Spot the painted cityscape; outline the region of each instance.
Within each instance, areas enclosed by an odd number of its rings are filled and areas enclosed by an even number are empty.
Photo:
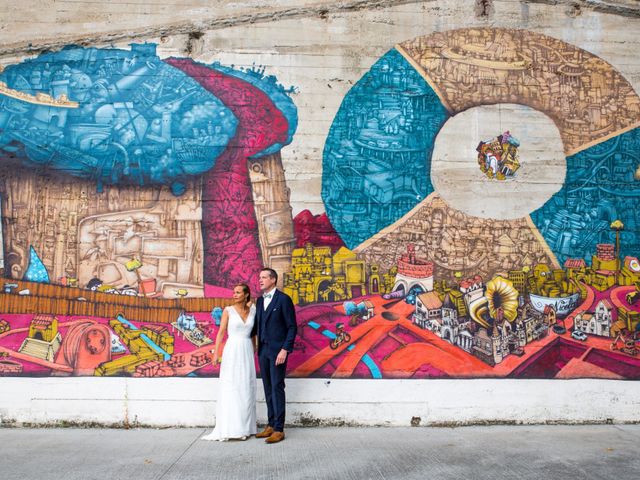
[[[247,283],[256,295],[259,268],[266,265],[280,272],[279,287],[292,298],[297,310],[298,334],[287,368],[290,377],[353,378],[640,378],[640,156],[640,97],[611,65],[583,50],[553,38],[522,30],[475,28],[436,33],[402,43],[383,55],[346,95],[328,133],[318,170],[325,213],[292,212],[281,153],[293,141],[298,121],[294,88],[285,88],[262,67],[243,68],[199,63],[187,58],[159,58],[154,44],[132,45],[129,50],[70,47],[9,66],[0,73],[0,239],[0,376],[217,376],[210,352],[234,284]],[[431,183],[431,157],[435,139],[446,120],[471,107],[505,102],[523,104],[547,114],[559,129],[566,158],[565,184],[541,207],[518,219],[476,218],[448,205]],[[493,138],[481,138],[467,156],[477,164],[478,181],[516,182],[528,159],[518,149],[529,140],[516,125],[495,125]]]

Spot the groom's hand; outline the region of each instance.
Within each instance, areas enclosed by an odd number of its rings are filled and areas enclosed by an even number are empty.
[[[288,352],[284,349],[281,349],[276,358],[275,363],[276,366],[283,364],[286,361]]]

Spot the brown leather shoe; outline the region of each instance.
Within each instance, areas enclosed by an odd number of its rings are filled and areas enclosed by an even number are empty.
[[[258,438],[267,438],[271,436],[274,432],[273,428],[270,426],[266,426],[264,430],[263,431],[256,434],[255,437]]]
[[[283,440],[284,440],[285,436],[284,432],[281,432],[275,431],[264,441],[269,444],[276,443],[277,443]]]

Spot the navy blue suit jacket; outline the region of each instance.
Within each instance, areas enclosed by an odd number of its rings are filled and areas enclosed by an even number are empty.
[[[290,297],[284,293],[276,289],[266,311],[264,309],[264,299],[261,295],[256,301],[256,320],[253,328],[252,335],[258,335],[258,355],[263,347],[268,348],[268,353],[275,355],[282,349],[287,350],[290,354],[293,350],[294,339],[297,333],[297,326],[295,312],[295,308]]]

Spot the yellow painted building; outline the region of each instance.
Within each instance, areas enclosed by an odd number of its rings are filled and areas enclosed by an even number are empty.
[[[532,271],[528,273],[525,281],[529,292],[535,294],[554,298],[574,293],[579,290],[576,285],[568,275],[567,271],[560,269],[551,270],[546,264],[538,264],[533,267]]]
[[[169,354],[172,354],[174,351],[174,346],[175,340],[165,325],[151,325],[153,326],[141,327],[141,331],[145,333],[152,341]]]
[[[290,272],[284,274],[284,290],[292,299],[295,304],[305,304],[317,302],[325,302],[340,301],[369,294],[384,294],[392,288],[394,279],[388,274],[381,274],[378,265],[366,265],[364,261],[357,258],[356,254],[345,247],[341,247],[335,254],[331,254],[331,248],[324,246],[316,247],[308,243],[304,248],[294,249],[292,253],[292,262]]]
[[[137,367],[150,361],[155,361],[162,362],[164,358],[162,354],[152,349],[140,336],[143,334],[152,334],[156,336],[155,341],[160,341],[162,348],[170,348],[173,352],[173,338],[167,331],[167,335],[159,334],[148,329],[142,330],[131,330],[117,320],[111,320],[109,323],[114,332],[118,335],[127,346],[129,350],[130,354],[118,358],[101,364],[95,371],[95,376],[110,376],[124,374],[133,374]],[[170,341],[168,337],[172,337]]]
[[[52,342],[58,333],[58,321],[55,316],[43,315],[35,315],[30,324],[28,338],[37,339],[46,342]]]

